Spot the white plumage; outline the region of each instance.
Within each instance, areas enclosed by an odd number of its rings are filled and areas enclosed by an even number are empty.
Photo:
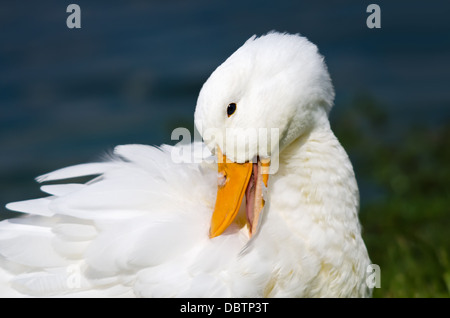
[[[332,105],[334,94],[326,67],[315,46],[303,37],[273,32],[258,38],[252,37],[213,73],[200,92],[195,115],[196,124],[200,132],[213,129],[220,134],[203,134],[205,142],[182,146],[156,148],[143,145],[129,145],[116,147],[112,160],[64,168],[38,178],[39,183],[83,176],[94,176],[87,184],[66,183],[41,186],[49,197],[7,204],[8,209],[25,212],[26,216],[0,222],[0,296],[55,296],[116,297],[131,296],[160,297],[264,297],[369,296],[370,292],[365,283],[366,269],[370,263],[358,221],[359,195],[351,163],[329,126],[328,113]],[[269,176],[267,188],[263,187],[264,204],[257,231],[251,235],[245,221],[245,203],[236,219],[221,236],[210,238],[209,231],[217,194],[217,164],[209,160],[179,163],[173,157],[182,149],[197,154],[220,149],[232,161],[248,161],[261,156],[261,145],[249,139],[242,146],[232,147],[229,140],[216,137],[227,131],[245,141],[250,128],[279,129],[279,139],[267,145],[269,161],[278,163],[278,170]],[[227,107],[231,103],[238,105],[234,113],[227,116]]]

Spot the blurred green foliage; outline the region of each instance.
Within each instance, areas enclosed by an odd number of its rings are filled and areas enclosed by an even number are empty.
[[[402,125],[390,118],[377,101],[369,96],[361,95],[355,99],[349,110],[344,114],[331,119],[333,129],[352,160],[359,183],[369,184],[374,193],[366,198],[361,195],[361,208],[360,217],[363,228],[363,234],[372,262],[379,265],[381,269],[381,288],[374,290],[374,297],[450,297],[450,291],[450,199],[450,121],[438,127]]]

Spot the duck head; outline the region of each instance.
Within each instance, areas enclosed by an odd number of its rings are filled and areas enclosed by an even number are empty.
[[[261,211],[264,205],[262,188],[268,185],[270,174],[277,172],[273,168],[280,152],[293,141],[324,121],[328,121],[328,113],[332,106],[334,95],[332,84],[323,58],[318,52],[317,47],[305,38],[297,35],[272,32],[260,37],[252,37],[213,72],[200,91],[195,112],[195,124],[208,148],[217,155],[219,177],[217,199],[211,222],[210,238],[221,235],[236,217],[245,194],[247,200],[246,209],[250,236],[256,232]]]

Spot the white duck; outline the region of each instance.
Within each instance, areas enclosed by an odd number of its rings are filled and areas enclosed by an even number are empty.
[[[114,152],[114,157],[106,162],[85,164],[62,169],[37,178],[39,182],[93,175],[99,176],[84,184],[67,183],[41,186],[50,197],[7,204],[7,208],[29,214],[19,218],[6,220],[0,223],[0,296],[87,296],[208,297],[266,297],[371,296],[365,278],[369,259],[358,220],[359,196],[352,166],[346,153],[330,129],[328,114],[333,102],[334,92],[326,66],[315,45],[302,36],[271,32],[264,36],[251,38],[219,67],[213,73],[201,89],[195,114],[196,124],[208,147],[219,159],[219,180],[217,180],[217,164],[206,159],[201,162],[177,163],[177,152],[205,153],[203,144],[156,148],[142,145],[118,146]],[[276,139],[253,138],[253,131],[276,131]],[[229,140],[237,136],[241,142],[236,144]],[[246,202],[241,205],[245,193]]]

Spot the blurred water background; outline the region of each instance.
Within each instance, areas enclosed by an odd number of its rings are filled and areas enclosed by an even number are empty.
[[[192,129],[197,94],[210,73],[253,34],[260,35],[272,30],[300,33],[314,42],[325,57],[336,91],[336,102],[330,116],[333,130],[349,153],[355,168],[361,193],[361,220],[372,261],[380,265],[382,282],[374,295],[380,297],[448,297],[450,293],[449,181],[450,143],[450,1],[247,1],[174,0],[170,1],[46,1],[1,1],[0,7],[0,219],[14,216],[3,207],[7,202],[43,196],[33,178],[39,175],[69,165],[99,160],[117,144],[139,143],[156,145],[175,142],[169,138],[173,129],[180,126]],[[373,2],[381,6],[381,29],[368,29],[366,7]],[[81,7],[81,29],[68,29],[66,7],[73,2]]]

